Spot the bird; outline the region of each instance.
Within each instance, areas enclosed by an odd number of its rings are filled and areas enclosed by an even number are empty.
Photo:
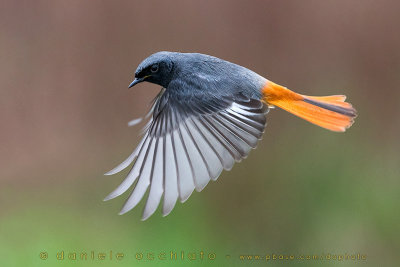
[[[134,208],[149,190],[148,196],[141,219],[146,220],[156,211],[162,200],[162,213],[165,217],[172,211],[178,199],[183,203],[189,198],[193,191],[202,191],[209,182],[217,180],[223,170],[231,170],[235,162],[239,162],[247,157],[250,151],[255,148],[261,139],[266,126],[266,116],[271,108],[278,107],[316,125],[335,132],[343,132],[352,125],[357,114],[351,103],[345,102],[346,96],[342,95],[320,96],[308,96],[297,93],[271,81],[251,70],[237,64],[206,54],[161,51],[153,54],[142,61],[137,67],[134,80],[130,83],[129,88],[143,82],[148,82],[161,86],[160,92],[154,99],[149,112],[145,118],[149,119],[144,129],[140,143],[127,159],[104,175],[113,175],[133,164],[128,174],[121,184],[103,200],[107,201],[125,193],[129,188],[134,187],[119,214],[123,214]],[[142,118],[129,123],[132,125],[140,122]]]

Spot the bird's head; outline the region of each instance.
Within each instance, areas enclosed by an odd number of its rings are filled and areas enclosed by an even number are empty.
[[[158,52],[153,54],[141,62],[137,68],[134,81],[129,85],[129,89],[130,88],[139,83],[145,81],[160,85],[166,88],[171,80],[172,78],[174,65],[173,58],[173,52]]]

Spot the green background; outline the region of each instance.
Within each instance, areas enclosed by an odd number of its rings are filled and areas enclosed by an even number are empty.
[[[239,266],[253,265],[350,266],[356,265],[395,266],[399,265],[400,235],[399,191],[400,187],[399,98],[400,66],[399,1],[318,1],[140,1],[6,1],[0,3],[0,122],[0,261],[2,266]],[[139,141],[140,127],[126,128],[127,121],[146,113],[151,100],[159,90],[158,85],[144,84],[128,90],[135,68],[142,59],[159,50],[208,53],[245,66],[273,81],[305,95],[345,94],[360,114],[353,127],[343,134],[333,133],[312,125],[279,109],[271,110],[267,117],[268,126],[261,142],[248,158],[210,184],[200,193],[194,193],[185,204],[178,203],[170,215],[163,218],[159,209],[147,222],[140,221],[143,204],[123,216],[117,216],[127,194],[108,202],[101,200],[120,183],[127,172],[109,177],[102,175],[129,155]],[[240,260],[239,255],[265,255],[274,253],[288,255],[364,254],[367,260],[291,261]],[[106,252],[125,253],[124,260],[56,260],[56,253]],[[169,260],[170,251],[197,254],[197,260]],[[147,252],[157,256],[165,251],[168,260],[146,260]],[[48,252],[48,259],[40,260],[40,252]],[[136,253],[144,253],[144,260],[135,259]],[[215,261],[205,258],[215,252]],[[202,261],[198,258],[202,250],[206,256]]]

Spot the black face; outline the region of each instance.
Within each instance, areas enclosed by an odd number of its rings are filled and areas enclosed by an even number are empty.
[[[157,56],[157,54],[155,54],[146,59],[139,65],[135,74],[135,79],[129,87],[131,87],[141,82],[145,81],[160,85],[166,88],[171,80],[172,77],[173,63],[169,58]]]

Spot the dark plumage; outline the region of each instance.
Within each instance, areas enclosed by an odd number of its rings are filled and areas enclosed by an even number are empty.
[[[263,134],[269,105],[277,105],[320,126],[333,130],[341,130],[352,122],[352,118],[348,114],[355,114],[344,101],[344,97],[336,96],[319,98],[302,96],[269,81],[252,71],[236,64],[211,56],[195,53],[158,52],[150,56],[140,63],[135,73],[135,79],[129,87],[145,81],[162,86],[161,92],[156,98],[151,110],[152,115],[141,142],[132,154],[122,163],[106,175],[114,174],[126,168],[135,161],[128,175],[121,185],[104,199],[108,200],[117,197],[126,191],[137,181],[120,214],[127,212],[136,206],[150,187],[149,196],[143,214],[143,219],[147,219],[157,208],[163,195],[163,215],[169,215],[179,197],[182,202],[187,200],[195,188],[199,192],[212,180],[216,180],[223,169],[230,170],[234,163],[246,158],[252,148],[256,147]]]

